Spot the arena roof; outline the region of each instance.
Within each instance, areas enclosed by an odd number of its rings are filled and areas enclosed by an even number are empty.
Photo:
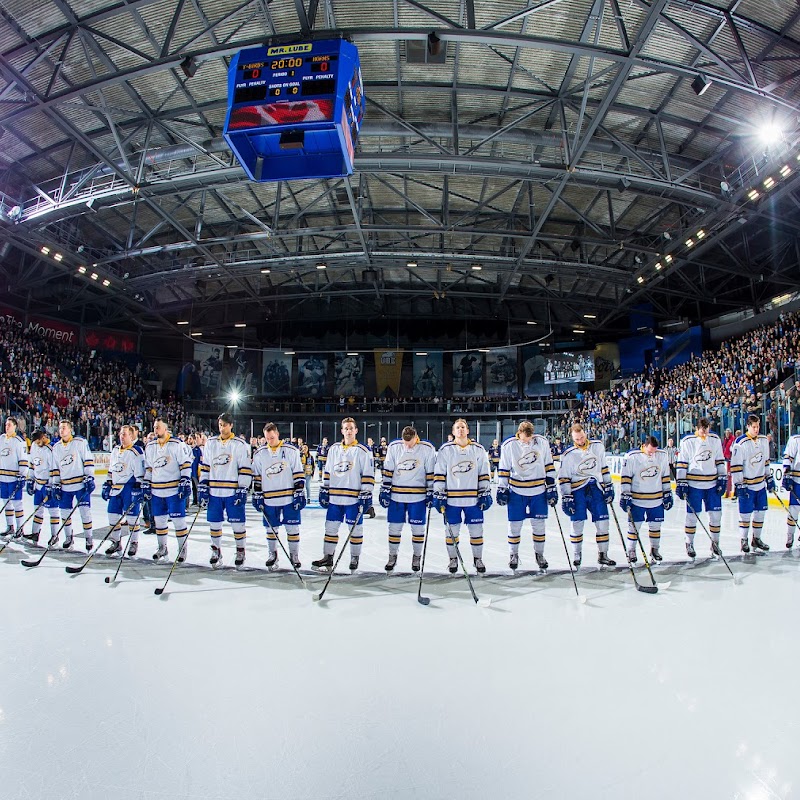
[[[177,332],[179,320],[224,337],[245,321],[249,342],[264,336],[264,323],[318,320],[496,320],[514,342],[532,338],[529,321],[543,334],[586,330],[588,338],[629,331],[629,309],[648,302],[659,325],[699,320],[763,303],[798,288],[800,5],[759,0],[500,0],[369,0],[3,0],[0,4],[0,87],[2,263],[10,303],[110,326]],[[368,109],[350,179],[249,183],[221,137],[226,107],[228,63],[240,48],[279,38],[327,34],[349,36],[359,48]],[[441,41],[444,63],[422,63],[432,31]],[[765,125],[774,128],[770,144],[760,138]]]

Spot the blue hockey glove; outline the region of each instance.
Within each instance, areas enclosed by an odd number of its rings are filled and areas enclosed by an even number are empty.
[[[433,504],[436,509],[439,513],[444,514],[446,506],[447,497],[446,492],[436,491],[433,494]]]
[[[131,488],[130,498],[132,503],[134,507],[138,505],[142,502],[143,498],[143,490],[140,484],[134,483]]]
[[[487,490],[483,493],[479,494],[476,505],[482,511],[486,511],[491,507],[493,502],[490,491]]]
[[[747,490],[744,484],[739,483],[735,487],[735,497],[738,499],[746,496],[745,493]]]
[[[766,487],[767,491],[771,493],[776,491],[776,486],[774,478],[771,473],[766,476]]]
[[[670,510],[673,506],[674,503],[673,496],[670,490],[663,492],[662,500],[665,511]]]
[[[510,500],[510,489],[507,487],[498,487],[496,493],[496,501],[499,506],[507,506]]]
[[[264,512],[265,506],[263,498],[263,492],[257,491],[252,494],[251,504],[254,509],[258,512],[263,514]]]
[[[243,487],[238,487],[234,492],[234,505],[246,505],[247,500],[248,490]]]
[[[28,495],[33,496],[35,492],[35,483],[34,479],[28,479],[25,485],[25,489]]]
[[[391,500],[391,486],[382,486],[379,493],[379,504],[384,508],[388,508],[390,504]]]
[[[678,480],[676,483],[676,493],[678,498],[685,501],[688,495],[688,490],[689,488],[688,481],[684,480]]]
[[[51,489],[51,496],[56,502],[60,502],[62,498],[62,488],[60,484],[54,484]]]
[[[619,505],[622,511],[626,513],[631,509],[632,505],[632,499],[631,494],[626,492],[621,494],[619,501]]]
[[[84,492],[85,496],[90,496],[94,492],[95,488],[95,481],[94,477],[90,476],[86,476],[84,479]]]
[[[198,504],[200,508],[204,508],[208,506],[210,498],[210,491],[209,487],[207,483],[200,483],[198,487]]]
[[[359,501],[361,508],[362,513],[366,513],[372,507],[373,503],[372,491],[362,491],[359,495]]]
[[[306,505],[307,503],[304,491],[303,489],[298,490],[296,489],[293,494],[292,503],[291,503],[293,510],[298,511],[302,510]]]
[[[323,487],[319,489],[319,494],[318,501],[321,507],[327,509],[330,503],[330,496],[329,489]]]
[[[572,517],[576,512],[576,508],[575,499],[573,495],[569,494],[562,497],[562,510],[567,516]]]
[[[546,496],[546,501],[549,506],[555,508],[558,503],[558,493],[554,478],[545,477],[546,488],[545,492]]]
[[[152,490],[151,481],[141,481],[142,499],[144,501],[150,501],[152,498]]]
[[[794,492],[795,487],[794,482],[790,473],[791,472],[785,471],[782,480],[782,486],[784,490],[788,493]]]
[[[101,496],[104,501],[108,501],[111,496],[112,486],[112,480],[108,480],[104,482],[101,491]]]
[[[427,508],[432,508],[434,504],[434,492],[430,491],[426,493],[425,503]]]
[[[717,493],[721,496],[725,494],[727,490],[727,476],[718,476],[716,482],[716,489]]]
[[[178,496],[182,501],[192,496],[192,490],[191,479],[187,477],[182,477],[179,479],[178,492]]]
[[[602,482],[600,487],[604,502],[609,506],[613,501],[615,496],[615,492],[614,485],[611,483]]]

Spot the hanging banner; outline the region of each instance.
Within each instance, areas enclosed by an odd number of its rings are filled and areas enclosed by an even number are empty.
[[[292,355],[285,355],[282,351],[270,350],[263,350],[262,357],[262,362],[264,366],[261,392],[268,397],[287,397],[291,395],[291,385]]]
[[[546,358],[542,353],[538,344],[522,347],[522,363],[523,393],[524,397],[537,397],[550,394],[545,384],[544,379],[544,373]]]
[[[518,381],[517,350],[516,346],[499,349],[494,349],[486,355],[486,395],[491,396],[517,396],[519,391]]]
[[[328,382],[329,365],[328,356],[323,354],[297,357],[298,371],[296,379],[294,394],[301,397],[325,397],[331,394],[328,388]]]
[[[134,334],[96,328],[84,328],[82,332],[82,343],[86,348],[97,350],[117,351],[125,353],[134,353],[137,349],[137,336]]]
[[[610,386],[610,382],[618,370],[620,361],[619,352],[619,346],[615,343],[599,343],[595,348],[594,352],[595,374],[595,389],[608,389]]]
[[[250,396],[257,394],[259,389],[260,359],[260,351],[243,348],[227,348],[226,352],[227,356],[225,375],[225,382],[229,390],[237,390],[241,395]]]
[[[377,396],[394,398],[399,395],[404,354],[403,350],[376,350],[374,352]]]
[[[443,398],[444,394],[443,365],[443,354],[439,352],[433,352],[426,354],[414,354],[413,359],[413,396],[420,398]]]
[[[223,350],[222,346],[204,344],[195,342],[194,347],[194,355],[195,369],[200,378],[200,387],[203,394],[219,392],[220,388],[223,368]]]
[[[349,355],[344,352],[336,352],[335,356],[334,371],[334,394],[340,396],[347,396],[364,395],[364,355]]]
[[[478,351],[462,351],[453,354],[453,396],[470,397],[477,397],[483,395],[483,354]]]

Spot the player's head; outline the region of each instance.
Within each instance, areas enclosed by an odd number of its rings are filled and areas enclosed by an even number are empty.
[[[120,430],[119,436],[121,445],[126,448],[132,446],[136,439],[135,431],[133,427],[129,425],[123,425]]]
[[[134,437],[134,441],[138,440],[140,437],[140,430],[138,425],[134,424],[130,424],[128,427],[133,431]]]
[[[352,443],[355,439],[358,429],[355,420],[351,417],[347,417],[342,420],[341,427],[341,432],[346,443]]]
[[[276,424],[269,422],[263,428],[265,439],[270,446],[276,446],[280,440],[279,430]]]
[[[579,447],[583,447],[587,442],[587,437],[583,426],[579,423],[574,423],[571,427],[571,434],[574,444]]]
[[[642,450],[648,455],[653,455],[657,451],[659,447],[659,443],[657,438],[653,436],[646,436],[642,444]]]
[[[37,443],[43,445],[47,443],[48,437],[45,431],[41,429],[37,429],[32,432],[31,438],[31,443]]]
[[[459,418],[453,423],[452,430],[453,435],[456,440],[468,438],[469,432],[469,427],[467,422],[464,418]]]
[[[158,438],[163,438],[167,435],[168,431],[168,426],[164,419],[160,417],[156,417],[153,424],[153,431]]]
[[[533,425],[530,421],[524,420],[518,425],[517,436],[523,441],[528,441],[533,437],[534,433]],[[495,444],[497,443],[495,439]]]
[[[72,438],[73,432],[73,426],[71,421],[67,419],[63,419],[59,421],[59,426],[58,430],[60,438],[68,441]]]
[[[401,435],[404,445],[407,449],[411,449],[416,443],[418,439],[418,434],[416,429],[411,426],[406,426],[402,431]]]
[[[703,417],[698,420],[697,427],[696,431],[698,435],[704,437],[708,435],[710,428],[710,422],[707,418]]]
[[[230,413],[224,412],[218,416],[218,427],[220,434],[225,437],[229,436],[231,434],[234,422],[233,417]]]
[[[17,432],[18,427],[18,423],[16,418],[12,416],[8,416],[6,420],[5,425],[5,431],[6,435],[11,436],[15,436]]]
[[[747,416],[746,424],[746,428],[749,435],[754,437],[758,435],[760,428],[760,419],[755,415],[751,414]]]

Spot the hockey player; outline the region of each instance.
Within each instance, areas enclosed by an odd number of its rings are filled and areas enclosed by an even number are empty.
[[[58,506],[53,485],[53,481],[58,474],[54,463],[52,451],[47,434],[42,430],[37,430],[32,434],[30,452],[28,458],[28,468],[26,490],[28,494],[33,496],[34,509],[40,509],[35,512],[33,519],[32,533],[25,538],[33,543],[37,543],[43,522],[44,513],[40,507],[47,509],[50,518],[51,538],[55,544],[60,522]]]
[[[549,513],[548,506],[555,507],[558,502],[558,494],[555,483],[555,469],[549,444],[546,438],[535,434],[532,422],[524,421],[519,424],[516,435],[505,440],[500,448],[500,456],[496,499],[499,506],[507,506],[509,525],[508,541],[510,550],[509,568],[516,570],[519,565],[519,548],[522,528],[526,519],[530,519],[536,560],[540,570],[545,570],[549,567],[544,555],[546,521]]]
[[[433,502],[433,484],[436,462],[436,450],[430,442],[420,440],[416,429],[407,425],[403,430],[400,438],[389,443],[384,463],[379,500],[381,506],[388,509],[387,513],[389,546],[389,557],[384,569],[389,572],[395,569],[403,525],[407,520],[412,530],[412,571],[419,571],[425,532],[426,510]]]
[[[247,495],[252,479],[252,465],[249,445],[241,438],[235,436],[233,432],[233,416],[226,412],[218,416],[219,436],[210,436],[205,447],[200,468],[201,474],[198,494],[201,505],[207,504],[207,519],[210,525],[211,545],[210,565],[216,568],[222,566],[221,536],[223,518],[227,517],[233,531],[236,546],[235,567],[241,567],[245,560],[246,527],[245,522]]]
[[[454,439],[442,445],[437,456],[434,483],[434,505],[444,516],[447,531],[446,542],[449,558],[448,570],[453,575],[458,569],[458,561],[455,546],[459,541],[459,535],[462,517],[469,532],[474,564],[477,573],[485,573],[486,568],[482,560],[484,511],[492,505],[490,490],[490,471],[487,453],[483,446],[469,438],[469,428],[466,420],[460,418],[455,421],[452,430]]]
[[[357,428],[354,418],[347,417],[341,423],[342,441],[333,443],[330,447],[322,486],[319,492],[320,505],[327,509],[324,540],[323,557],[311,563],[316,568],[333,568],[333,553],[338,543],[338,530],[342,522],[354,527],[350,541],[350,570],[357,570],[363,541],[363,516],[372,506],[372,495],[374,484],[374,470],[372,454],[368,448],[356,440]]]
[[[721,496],[725,493],[727,480],[725,462],[719,437],[710,431],[710,424],[708,418],[699,418],[695,433],[684,436],[680,443],[676,472],[676,495],[687,502],[685,529],[687,555],[694,560],[696,556],[694,542],[697,520],[695,513],[701,511],[704,504],[709,516],[709,528],[712,539],[711,558],[718,558],[721,521]]]
[[[319,445],[317,449],[317,459],[320,483],[322,481],[328,454],[329,446],[327,437],[324,437]]]
[[[119,432],[120,445],[115,446],[111,454],[108,470],[108,477],[103,486],[101,496],[108,503],[107,508],[108,522],[112,527],[111,542],[106,551],[107,556],[121,554],[121,532],[123,526],[128,526],[129,532],[128,557],[134,557],[138,550],[139,527],[138,522],[143,493],[141,484],[144,478],[144,452],[137,440],[136,432],[131,425],[123,425]],[[118,525],[122,516],[127,510],[127,515],[122,524]]]
[[[8,416],[5,423],[5,432],[0,437],[0,506],[5,506],[6,530],[3,536],[8,537],[12,536],[21,537],[24,533],[20,526],[23,520],[23,512],[22,493],[28,468],[28,460],[27,447],[24,440],[18,433],[18,424],[16,418]]]
[[[150,501],[152,515],[157,537],[158,547],[152,558],[155,562],[165,560],[168,556],[167,540],[168,530],[168,519],[172,520],[178,547],[178,562],[186,561],[188,548],[185,499],[191,495],[191,461],[185,445],[178,438],[173,438],[163,417],[156,417],[153,428],[156,438],[147,444],[144,451],[144,478],[142,482],[143,500]]]
[[[574,548],[573,565],[580,568],[582,560],[583,527],[589,512],[595,525],[598,550],[598,565],[603,566],[615,566],[616,562],[608,558],[609,536],[609,516],[606,506],[614,501],[614,489],[605,459],[605,448],[601,441],[588,439],[581,424],[576,423],[571,426],[572,445],[563,452],[560,459],[559,483],[562,495],[562,509],[572,522],[571,542]]]
[[[730,466],[732,482],[739,506],[741,551],[749,554],[751,545],[754,551],[768,551],[769,547],[760,537],[768,504],[767,493],[775,490],[775,483],[770,471],[769,444],[767,437],[759,434],[760,424],[758,417],[751,414],[746,419],[746,434],[737,438],[732,448]],[[752,517],[752,542],[747,542]]]
[[[295,568],[300,568],[299,553],[301,511],[306,505],[304,490],[305,478],[298,447],[281,439],[276,424],[268,423],[263,427],[266,444],[256,451],[252,462],[253,484],[252,506],[263,516],[269,553],[266,565],[270,570],[276,567],[278,558],[276,533],[280,525],[284,525],[287,535],[290,560]]]
[[[501,448],[497,439],[494,439],[488,450],[488,456],[490,465],[491,477],[492,482],[494,482],[496,473],[497,473],[499,466],[501,454]]]
[[[800,435],[792,435],[787,442],[783,457],[783,470],[782,487],[789,495],[789,511],[787,521],[787,534],[786,547],[791,548],[794,543],[794,538],[798,517],[800,513]]]
[[[659,563],[662,559],[660,552],[660,533],[665,511],[670,509],[674,503],[671,491],[669,458],[667,452],[658,448],[658,439],[649,435],[639,449],[629,451],[625,457],[621,470],[621,493],[619,505],[628,518],[628,561],[632,564],[637,562],[636,548],[639,523],[647,521],[648,525],[652,559]]]
[[[54,477],[55,489],[63,522],[68,519],[74,502],[78,506],[83,526],[86,552],[90,552],[93,546],[91,504],[91,495],[95,488],[94,471],[94,460],[87,443],[82,437],[73,435],[73,426],[70,420],[61,420],[59,424],[59,439],[52,447],[53,457],[57,473]],[[62,545],[63,549],[69,549],[73,543],[72,521],[64,525],[65,539]],[[55,544],[51,537],[51,546]]]

